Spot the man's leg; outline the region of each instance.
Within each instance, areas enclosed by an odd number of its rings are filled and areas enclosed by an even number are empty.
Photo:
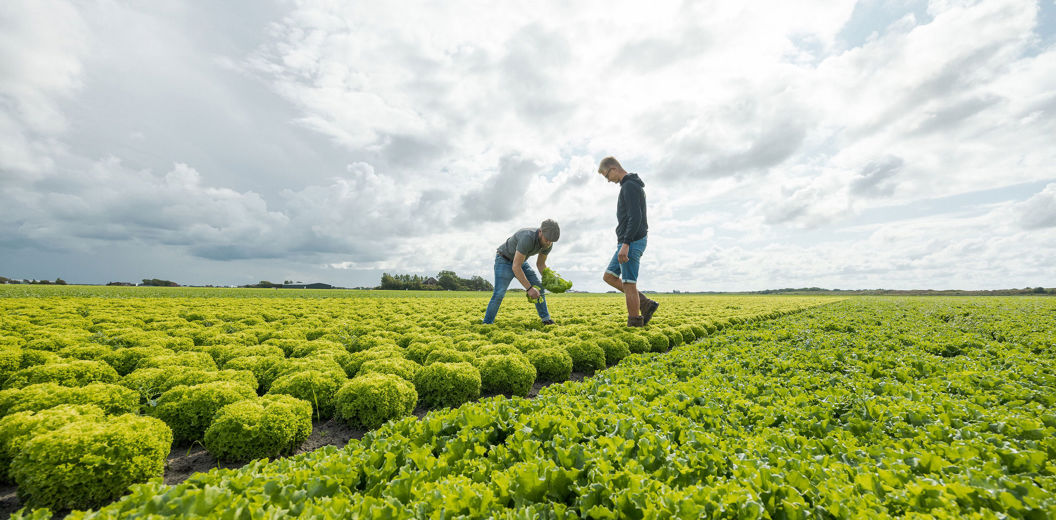
[[[629,258],[625,265],[621,278],[624,284],[629,284],[637,281],[640,267],[640,260],[643,255],[647,245],[647,238],[645,237],[631,243],[628,254]],[[644,324],[648,324],[659,305],[659,303],[648,298],[638,290],[638,304]]]
[[[626,299],[627,295],[624,283],[617,277],[608,272],[606,272],[603,279],[607,284],[624,293]],[[649,299],[637,290],[636,284],[628,284],[629,287],[635,289],[632,293],[637,299],[639,308],[643,307],[645,303]]]
[[[628,316],[633,318],[634,317],[640,316],[640,301],[641,293],[637,292],[636,283],[624,282],[623,284],[626,304],[628,311]]]
[[[513,278],[512,264],[500,256],[496,255],[494,271],[495,279],[493,294],[487,308],[483,323],[488,324],[493,323],[508,287]]]

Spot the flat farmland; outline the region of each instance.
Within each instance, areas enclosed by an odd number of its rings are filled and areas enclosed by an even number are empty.
[[[54,510],[79,518],[165,517],[652,518],[839,518],[908,516],[1047,518],[1056,514],[1056,440],[1055,300],[1048,298],[867,298],[657,295],[662,307],[648,328],[624,328],[621,295],[568,294],[548,297],[556,326],[543,327],[523,297],[511,292],[494,326],[478,324],[489,296],[482,293],[112,288],[2,287],[0,327],[0,464],[25,509],[14,516],[49,518]],[[170,452],[202,445],[226,466],[194,475],[173,486],[161,481]],[[294,455],[321,421],[338,422],[365,432],[359,439]]]

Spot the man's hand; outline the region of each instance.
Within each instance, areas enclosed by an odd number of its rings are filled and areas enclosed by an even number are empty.
[[[538,300],[541,296],[538,291],[533,285],[527,292],[528,297],[533,300]]]
[[[629,244],[623,243],[618,254],[618,262],[622,264],[629,261]]]

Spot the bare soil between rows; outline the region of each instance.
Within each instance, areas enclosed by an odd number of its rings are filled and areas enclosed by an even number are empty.
[[[235,469],[245,466],[247,463],[232,463],[219,461],[209,453],[201,443],[195,443],[190,446],[174,447],[169,453],[163,478],[164,484],[173,485],[181,483],[196,473],[209,471],[215,468]],[[293,455],[310,452],[326,446],[343,447],[352,440],[362,438],[368,430],[352,427],[341,421],[334,419],[322,421],[313,421],[313,432]],[[17,484],[0,485],[0,518],[6,519],[23,507],[17,493]],[[550,382],[542,383],[536,382],[530,390],[527,399],[535,398],[543,388],[557,383]],[[592,376],[574,371],[568,381],[577,382]],[[430,410],[419,406],[413,413],[418,418],[424,417]],[[66,512],[61,512],[56,518],[64,517]],[[482,398],[491,397],[485,394]]]

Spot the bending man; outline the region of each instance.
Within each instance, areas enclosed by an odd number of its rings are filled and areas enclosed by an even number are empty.
[[[530,298],[534,300],[542,298],[540,302],[535,304],[538,314],[545,326],[553,324],[548,311],[545,296],[532,286],[541,286],[540,279],[527,262],[528,257],[538,254],[536,266],[541,274],[546,268],[546,259],[560,235],[560,230],[557,222],[547,219],[537,228],[524,228],[514,233],[497,248],[494,267],[495,276],[494,291],[487,308],[483,323],[490,324],[494,322],[497,312],[512,279],[516,278],[526,290]]]

